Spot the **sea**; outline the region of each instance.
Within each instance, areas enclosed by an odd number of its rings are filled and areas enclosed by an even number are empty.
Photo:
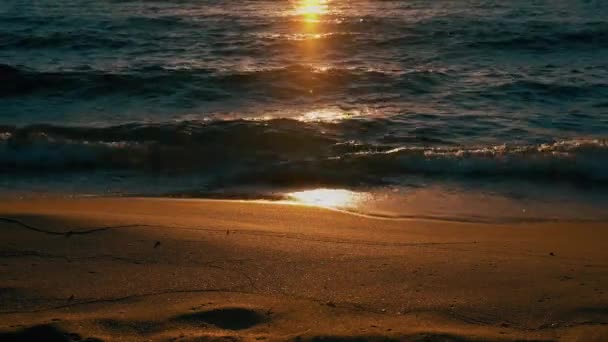
[[[596,0],[3,0],[0,4],[0,197],[74,196],[135,196],[292,201],[379,216],[482,221],[508,220],[591,220],[608,218],[608,1]]]

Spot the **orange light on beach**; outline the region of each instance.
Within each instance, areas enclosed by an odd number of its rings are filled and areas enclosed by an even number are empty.
[[[354,207],[366,199],[367,194],[363,193],[355,192],[343,189],[328,189],[323,188],[319,189],[311,190],[289,193],[288,197],[293,200],[300,203],[310,205],[333,208],[337,208]]]

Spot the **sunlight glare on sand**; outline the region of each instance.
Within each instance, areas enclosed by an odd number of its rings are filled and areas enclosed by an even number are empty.
[[[302,191],[289,193],[288,197],[292,200],[299,203],[323,207],[336,208],[355,207],[365,201],[369,195],[367,193],[355,192],[343,189],[331,189],[321,188],[319,189]]]

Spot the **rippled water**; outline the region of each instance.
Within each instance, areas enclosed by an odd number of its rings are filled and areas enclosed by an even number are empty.
[[[318,187],[384,192],[405,191],[436,186],[527,197],[547,198],[545,191],[527,192],[521,189],[564,189],[562,198],[603,198],[608,186],[608,2],[596,0],[532,0],[371,1],[363,0],[224,1],[10,0],[0,3],[0,186],[8,192],[66,190],[73,193],[170,194],[221,195],[277,192]]]

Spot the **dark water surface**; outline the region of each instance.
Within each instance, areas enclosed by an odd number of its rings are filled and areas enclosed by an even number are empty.
[[[586,202],[605,209],[608,186],[608,2],[596,0],[531,0],[295,1],[204,0],[144,1],[92,0],[5,0],[0,5],[0,190],[6,193],[136,194],[229,197],[265,197],[296,190],[335,188],[376,194],[376,198],[401,198],[417,191],[440,188],[446,193],[496,194],[519,200],[579,204]],[[398,204],[390,212],[400,211]]]

